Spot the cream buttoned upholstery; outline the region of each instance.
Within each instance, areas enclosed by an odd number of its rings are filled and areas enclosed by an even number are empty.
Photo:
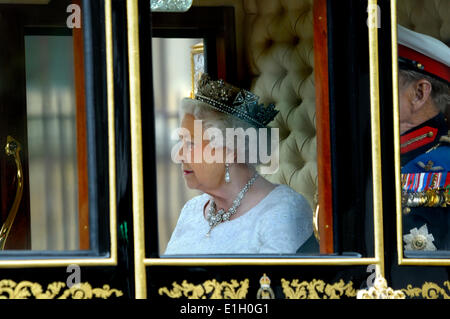
[[[398,14],[398,23],[403,26],[417,32],[423,33],[434,37],[448,44],[450,40],[450,0],[399,0],[397,8]]]
[[[272,0],[244,0],[244,7],[246,18],[245,32],[247,61],[252,79],[251,90],[261,97],[261,102],[268,103],[275,103],[276,107],[280,112],[270,126],[279,128],[280,140],[280,168],[274,175],[265,176],[273,182],[286,184],[306,197],[313,209],[315,205],[314,199],[317,187],[317,169],[315,115],[314,61],[313,40],[313,18],[312,14],[313,0],[276,1]]]

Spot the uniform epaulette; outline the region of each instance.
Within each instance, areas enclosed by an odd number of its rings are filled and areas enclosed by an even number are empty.
[[[401,154],[409,152],[418,148],[426,145],[432,142],[436,139],[437,135],[438,129],[433,127],[425,126],[412,132],[404,135],[400,137],[401,149]]]

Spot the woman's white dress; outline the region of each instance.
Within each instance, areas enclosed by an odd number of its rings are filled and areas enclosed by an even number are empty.
[[[188,201],[183,208],[174,231],[165,252],[166,255],[183,254],[294,254],[297,250],[311,235],[313,231],[312,224],[312,210],[304,197],[286,185],[278,185],[256,205],[243,215],[233,220],[222,223],[213,228],[208,238],[207,234],[210,228],[204,216],[204,208],[211,196],[205,194],[199,195]]]

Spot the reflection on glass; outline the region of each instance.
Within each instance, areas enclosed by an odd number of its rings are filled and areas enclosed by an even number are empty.
[[[75,100],[73,58],[73,41],[71,36],[25,36],[26,65],[26,82],[29,167],[31,231],[31,244],[33,250],[75,250],[79,248],[77,187],[76,127],[75,116]]]
[[[191,54],[192,46],[202,43],[203,39],[171,39],[153,38],[152,45],[155,112],[157,164],[158,208],[158,223],[160,251],[164,252],[184,203],[189,199],[201,193],[187,188],[182,178],[179,165],[171,161],[171,151],[177,140],[171,135],[179,126],[180,120],[178,112],[179,102],[182,97],[191,95],[192,88],[192,71]]]
[[[399,78],[399,101],[401,164],[403,230],[404,252],[419,252],[450,251],[450,199],[449,195],[450,185],[450,146],[449,123],[445,115],[448,110],[450,98],[449,86],[450,78],[450,49],[437,34],[433,34],[432,30],[417,32],[399,25],[398,30]]]

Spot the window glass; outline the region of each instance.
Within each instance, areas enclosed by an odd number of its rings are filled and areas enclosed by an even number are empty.
[[[71,36],[26,36],[25,39],[28,143],[30,187],[31,250],[70,250],[79,248],[78,220],[77,171],[76,117],[73,59],[73,40]]]
[[[449,102],[450,62],[450,37],[440,26],[445,25],[450,21],[448,16],[439,14],[450,9],[450,3],[446,2],[439,4],[428,2],[424,4],[426,10],[421,9],[419,1],[406,0],[397,2],[398,18],[398,99],[399,128],[402,205],[401,217],[402,221],[402,237],[404,252],[407,257],[430,258],[428,257],[450,258],[450,216],[449,212],[450,196],[450,139],[449,135],[450,127],[448,119],[450,114]],[[420,18],[412,20],[413,15]]]

